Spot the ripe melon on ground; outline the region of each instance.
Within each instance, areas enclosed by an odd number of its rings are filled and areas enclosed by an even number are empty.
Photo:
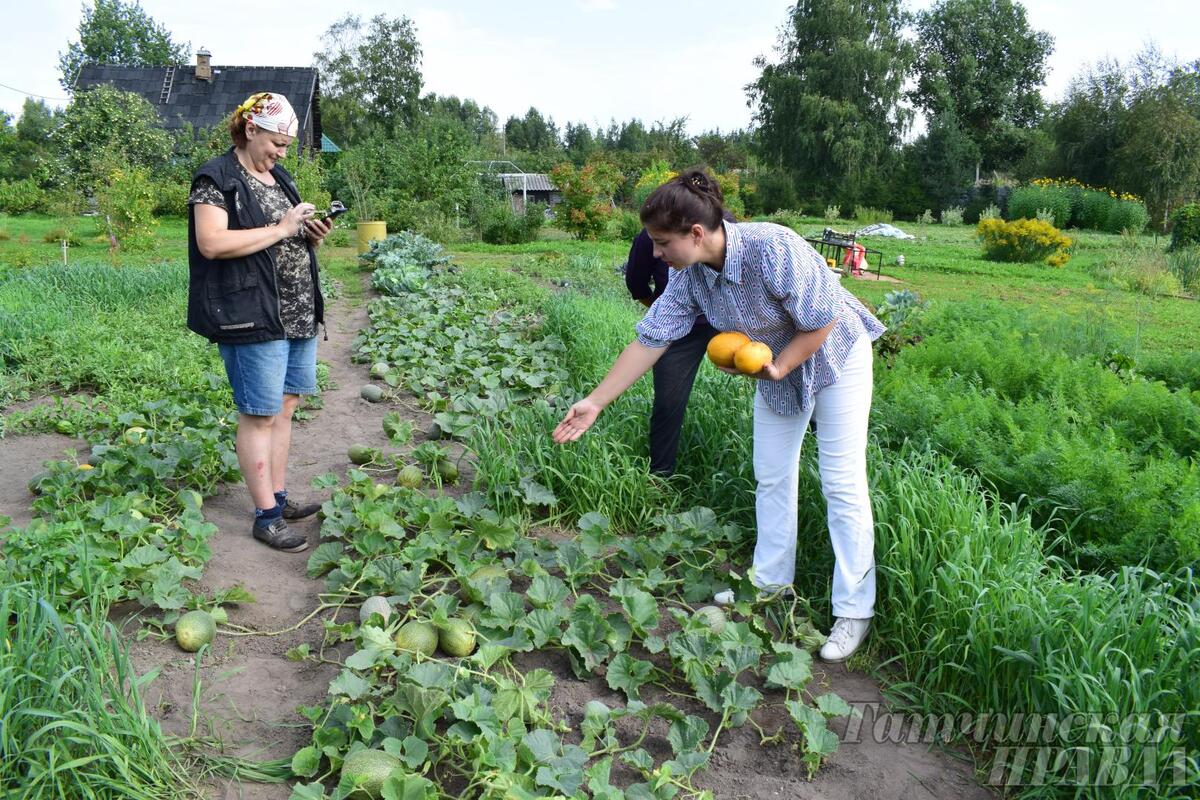
[[[382,387],[372,384],[366,384],[360,388],[360,396],[369,402],[376,403],[382,401],[384,394]]]
[[[707,346],[708,359],[718,366],[730,368],[734,367],[734,355],[743,346],[751,341],[746,334],[734,331],[721,333],[712,338]]]
[[[354,752],[347,756],[343,763],[340,774],[343,779],[349,776],[358,788],[347,797],[352,800],[379,800],[382,796],[382,786],[392,772],[403,766],[403,762],[398,758],[380,750],[367,749]]]
[[[397,631],[394,641],[398,651],[418,652],[426,656],[432,656],[436,650],[438,643],[438,633],[436,628],[428,622],[414,620],[406,623]]]
[[[437,472],[442,480],[448,483],[456,483],[459,477],[459,471],[457,466],[452,462],[444,460],[438,460],[436,468]]]
[[[216,626],[214,618],[207,611],[195,610],[183,615],[176,623],[175,634],[178,645],[186,652],[196,652],[204,645],[212,642],[216,632]]]
[[[413,465],[408,465],[401,469],[398,474],[396,481],[398,485],[408,488],[416,488],[420,486],[424,479],[424,475],[419,466]]]
[[[472,625],[466,619],[456,618],[450,618],[445,626],[439,630],[439,645],[446,654],[456,657],[467,657],[474,651],[476,643],[476,635]]]
[[[773,356],[771,350],[766,344],[758,342],[750,342],[739,349],[735,355],[734,364],[740,372],[751,375],[758,373],[772,360]]]
[[[720,634],[723,630],[727,622],[727,618],[723,610],[715,606],[705,606],[697,610],[694,616],[698,619],[702,620],[713,633]]]
[[[360,607],[359,613],[360,624],[366,622],[372,614],[378,614],[383,620],[385,625],[390,618],[392,611],[391,605],[385,597],[377,595],[366,598],[366,599]]]

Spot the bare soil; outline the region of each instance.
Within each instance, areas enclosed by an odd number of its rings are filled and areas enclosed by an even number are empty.
[[[230,609],[230,622],[265,634],[253,636],[219,635],[214,650],[200,666],[201,697],[198,733],[222,739],[228,752],[261,759],[286,758],[309,743],[311,731],[297,706],[322,706],[336,667],[286,660],[285,651],[306,642],[316,652],[322,640],[321,616],[296,627],[318,605],[322,582],[305,576],[306,558],[318,541],[320,524],[317,516],[292,525],[309,536],[310,550],[300,554],[277,553],[250,538],[252,504],[243,485],[230,483],[205,502],[205,516],[219,528],[212,541],[213,555],[199,588],[208,592],[238,584],[252,593],[258,602]],[[724,733],[711,765],[695,782],[723,800],[739,798],[990,798],[996,795],[978,783],[968,759],[925,744],[895,743],[895,737],[875,736],[870,710],[853,742],[846,741],[811,782],[794,747],[796,736],[782,709],[772,707],[756,712],[756,722],[769,732],[784,728],[783,742],[763,747],[757,731],[749,725]],[[332,304],[327,341],[320,342],[319,359],[329,364],[335,388],[323,393],[324,406],[311,421],[296,423],[288,483],[291,494],[298,500],[326,500],[330,491],[310,489],[313,477],[331,471],[342,475],[350,466],[345,453],[353,442],[387,449],[381,421],[386,412],[399,409],[423,431],[431,420],[396,405],[367,403],[359,397],[359,387],[368,380],[366,365],[351,363],[353,337],[368,323],[365,305]],[[155,637],[136,638],[141,623],[136,608],[114,608],[113,618],[125,627],[137,672],[160,671],[143,690],[147,705],[169,733],[188,734],[192,719],[194,657]],[[0,512],[22,526],[30,519],[26,482],[44,462],[73,446],[83,452],[87,444],[61,436],[36,435],[0,439]],[[589,700],[600,699],[612,705],[624,703],[599,677],[582,682],[573,677],[565,658],[555,653],[532,653],[520,659],[521,666],[549,668],[558,680],[550,703],[556,715],[575,725]],[[836,665],[817,665],[814,692],[834,691],[850,703],[883,703],[876,680]],[[287,800],[289,786],[226,782],[211,786],[213,799]],[[667,755],[666,728],[652,731],[645,744],[653,754]],[[839,721],[834,727],[841,737],[847,723]]]

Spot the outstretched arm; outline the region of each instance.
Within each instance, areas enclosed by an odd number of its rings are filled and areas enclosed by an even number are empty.
[[[595,421],[601,411],[653,367],[667,348],[652,348],[634,340],[624,349],[600,384],[585,398],[574,404],[552,434],[553,440],[560,444],[578,439]]]

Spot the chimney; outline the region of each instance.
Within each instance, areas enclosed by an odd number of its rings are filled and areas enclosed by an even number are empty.
[[[199,80],[212,81],[212,70],[210,62],[211,53],[202,47],[196,54],[196,62],[195,77]]]

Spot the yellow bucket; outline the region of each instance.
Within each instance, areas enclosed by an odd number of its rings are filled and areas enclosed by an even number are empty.
[[[386,221],[361,221],[357,223],[357,251],[359,254],[366,253],[370,248],[371,241],[386,239],[387,235]]]

